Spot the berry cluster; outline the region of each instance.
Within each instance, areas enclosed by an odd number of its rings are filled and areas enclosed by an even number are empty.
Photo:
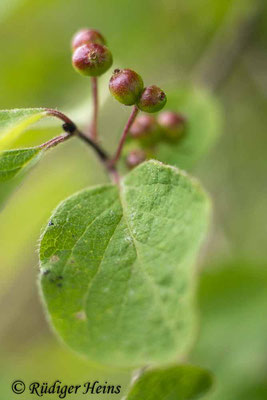
[[[166,95],[160,88],[154,85],[144,88],[144,85],[142,77],[134,71],[130,69],[115,69],[109,83],[109,88],[112,95],[120,102],[125,105],[135,105],[142,111],[149,113],[153,113],[158,111],[162,109],[165,105],[167,100]]]
[[[112,161],[114,166],[121,154],[122,147],[129,132],[131,138],[138,142],[139,146],[128,154],[127,159],[127,165],[132,168],[153,155],[153,146],[161,140],[177,140],[181,135],[184,129],[185,119],[179,114],[169,111],[164,112],[159,115],[157,119],[147,114],[143,114],[137,117],[138,112],[154,113],[160,111],[165,105],[167,100],[165,92],[155,85],[144,87],[144,83],[142,77],[134,71],[130,69],[115,69],[109,83],[109,90],[116,100],[125,105],[135,107],[126,126],[116,154]],[[96,30],[90,29],[82,29],[74,35],[72,42],[73,55],[72,60],[74,68],[83,75],[90,76],[96,89],[96,78],[106,72],[111,66],[113,62],[112,54],[106,45],[106,41],[102,34]],[[95,120],[92,129],[92,138],[97,141],[96,114],[95,109]],[[97,102],[95,97],[95,108]]]
[[[181,137],[184,132],[185,124],[185,118],[180,114],[176,112],[170,111],[165,111],[161,113],[156,118],[152,116],[144,114],[137,117],[130,130],[130,137],[138,140],[149,145],[152,143],[157,143],[160,141],[176,141]]]
[[[186,120],[184,116],[179,113],[171,111],[164,111],[158,114],[157,118],[151,115],[143,114],[139,115],[131,126],[128,139],[128,143],[126,147],[126,163],[129,168],[132,168],[139,164],[145,160],[156,156],[156,149],[159,144],[163,142],[174,143],[178,142],[183,137],[186,126]]]

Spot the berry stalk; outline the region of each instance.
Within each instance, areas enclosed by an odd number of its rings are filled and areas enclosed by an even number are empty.
[[[91,80],[92,84],[92,88],[93,108],[93,116],[91,126],[91,136],[94,141],[97,141],[98,139],[98,84],[97,77],[92,77]]]
[[[124,144],[128,133],[139,111],[138,107],[135,105],[127,122],[124,129],[121,137],[119,143],[117,150],[114,157],[113,158],[110,162],[111,167],[112,166],[115,166],[119,159],[120,158],[123,147]]]
[[[68,132],[65,133],[60,135],[46,142],[39,146],[40,148],[44,148],[46,150],[50,148],[55,147],[57,144],[62,143],[71,137],[73,135]]]

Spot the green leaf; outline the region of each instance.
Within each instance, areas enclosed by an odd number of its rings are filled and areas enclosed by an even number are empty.
[[[43,153],[42,149],[38,148],[33,148],[12,150],[8,150],[0,152],[0,207],[2,206],[8,196],[21,181],[26,171],[36,163],[39,159]]]
[[[45,110],[41,108],[31,108],[27,109],[2,110],[0,110],[0,150],[3,150],[12,148],[15,141],[19,138],[21,134],[25,131],[32,125],[46,116]]]
[[[126,400],[138,400],[142,399],[149,400],[189,400],[198,398],[208,391],[212,385],[212,375],[207,371],[195,366],[185,365],[179,365],[166,368],[145,371],[134,383],[127,397],[126,395]]]
[[[26,109],[2,110],[0,112],[0,209],[10,194],[20,183],[26,171],[38,161],[42,153],[40,148],[34,146],[46,141],[54,135],[60,132],[55,123],[45,124],[45,127],[36,127],[35,123],[48,116],[45,109],[39,108],[30,108]]]
[[[138,366],[146,364],[172,361],[185,352],[192,343],[195,332],[195,316],[193,303],[195,274],[193,265],[207,226],[209,210],[209,200],[199,184],[183,172],[155,161],[150,161],[141,165],[122,180],[119,190],[114,184],[87,189],[67,199],[55,210],[41,240],[40,253],[42,294],[54,327],[67,344],[90,359],[111,365],[126,366]]]
[[[221,130],[222,122],[222,115],[220,106],[216,98],[211,94],[202,89],[191,88],[168,93],[168,102],[165,108],[175,111],[183,113],[187,120],[187,125],[185,134],[177,144],[173,143],[161,143],[158,147],[156,153],[157,158],[161,161],[185,169],[191,169],[197,161],[204,156],[215,142]]]
[[[23,149],[11,150],[0,152],[0,182],[3,182],[9,180],[19,173],[23,168],[30,165],[37,160],[37,158],[40,154],[41,148],[31,148],[27,149]]]

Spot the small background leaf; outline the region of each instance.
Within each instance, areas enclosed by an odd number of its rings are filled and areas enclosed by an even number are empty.
[[[47,116],[42,108],[34,108],[30,109],[24,109],[4,110],[0,111],[0,150],[14,148],[14,143],[20,136],[25,130],[38,121]]]
[[[209,372],[195,366],[185,365],[179,365],[166,368],[145,371],[134,383],[125,399],[128,400],[138,400],[142,399],[149,400],[192,400],[200,397],[209,390],[212,385],[212,377]]]
[[[178,170],[155,161],[151,161],[141,165],[127,176],[122,183],[120,194],[117,187],[108,185],[85,190],[69,198],[60,205],[53,215],[41,241],[40,256],[42,274],[41,283],[44,299],[54,326],[60,335],[72,348],[93,360],[112,365],[132,367],[153,363],[172,361],[185,352],[192,342],[195,331],[195,319],[193,303],[194,285],[193,263],[207,227],[209,203],[199,184]]]
[[[37,160],[37,156],[40,156],[41,148],[30,148],[28,149],[24,149],[12,150],[0,152],[0,182],[4,182],[11,179],[15,176],[20,172],[21,172],[22,168],[29,167],[33,162]]]
[[[34,146],[46,141],[54,135],[55,136],[62,130],[58,121],[50,119],[50,121],[43,126],[36,126],[35,123],[48,116],[43,108],[29,108],[25,109],[1,110],[0,113],[0,208],[11,193],[20,183],[26,171],[38,161],[43,153],[40,148]]]
[[[19,184],[23,178],[28,169],[34,165],[40,158],[44,151],[39,148],[30,148],[26,149],[9,150],[0,152],[0,209],[9,195]]]

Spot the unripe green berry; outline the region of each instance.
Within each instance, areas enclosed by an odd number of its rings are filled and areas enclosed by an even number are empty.
[[[159,111],[165,106],[167,99],[166,94],[158,87],[154,85],[148,87],[146,87],[143,92],[137,104],[138,108],[143,111],[145,112],[152,113]]]
[[[136,103],[140,97],[144,87],[143,81],[140,75],[139,75],[134,71],[130,69],[115,69],[109,83],[109,88],[111,93],[117,100],[123,104],[128,106],[136,104]]]
[[[83,75],[90,76],[99,76],[106,72],[111,66],[113,61],[111,53],[107,47],[99,44],[92,43],[90,44],[85,44],[79,47],[75,50],[73,54],[72,61],[74,68]]]
[[[153,116],[145,114],[140,114],[136,119],[130,129],[130,135],[135,138],[138,138],[146,136],[155,131],[157,124],[155,119]]]
[[[171,138],[176,139],[180,137],[184,131],[186,121],[185,117],[178,113],[170,111],[164,111],[158,115],[158,121],[159,125],[163,128],[169,138]]]
[[[72,42],[72,50],[75,51],[76,49],[84,44],[87,44],[94,43],[102,45],[106,45],[106,41],[105,39],[99,31],[92,29],[85,29],[87,28],[79,30],[73,37]]]
[[[127,155],[126,162],[126,163],[129,169],[131,169],[135,167],[140,164],[146,160],[146,154],[143,150],[137,149],[136,150],[129,151],[131,152]]]

